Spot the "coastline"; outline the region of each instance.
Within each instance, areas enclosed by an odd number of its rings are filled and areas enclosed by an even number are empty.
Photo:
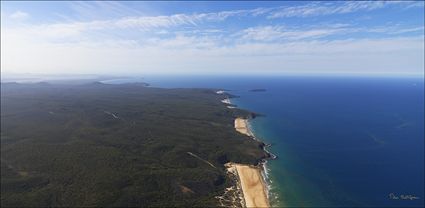
[[[230,174],[236,175],[235,179],[237,180],[237,185],[236,189],[239,189],[239,196],[242,207],[270,207],[269,192],[269,186],[267,183],[267,171],[265,166],[267,161],[264,158],[258,165],[254,166],[255,165],[232,163],[224,164]],[[249,118],[236,117],[234,121],[234,126],[236,131],[249,137],[257,141],[262,142],[257,139],[251,130],[249,124]],[[226,107],[233,106],[228,97],[221,102],[228,106]],[[271,155],[271,158],[275,158],[275,156],[267,151],[264,144],[262,148],[267,154]],[[224,94],[224,91],[217,91],[216,94]]]
[[[249,119],[240,118],[236,118],[234,122],[235,129],[240,133],[244,134],[250,137],[254,137],[253,133],[252,132],[249,127],[248,120]]]
[[[263,177],[262,172],[263,170],[261,166],[256,166],[245,164],[233,163],[229,163],[224,164],[228,172],[228,173],[234,175],[237,182],[236,189],[238,192],[238,198],[240,203],[242,207],[271,207],[268,199],[267,185]]]
[[[264,160],[256,166],[249,165],[245,164],[233,164],[236,170],[239,181],[238,182],[242,190],[245,206],[246,207],[270,207],[269,194],[269,187],[267,183],[267,174],[265,170],[266,169],[265,165],[266,161]],[[240,118],[235,118],[235,129],[239,132],[252,138],[253,139],[257,140],[252,132],[249,127],[248,119]]]

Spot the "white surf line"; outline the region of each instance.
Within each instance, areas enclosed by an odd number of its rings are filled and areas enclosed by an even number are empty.
[[[208,161],[201,158],[193,153],[189,152],[187,152],[188,154],[206,163],[211,166],[211,167],[216,168],[213,164]]]
[[[115,115],[115,114],[108,111],[104,111],[104,113],[105,113],[112,116],[116,119],[119,119],[119,117]]]

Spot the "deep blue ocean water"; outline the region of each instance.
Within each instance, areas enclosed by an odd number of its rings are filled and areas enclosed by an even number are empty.
[[[240,97],[231,101],[238,106],[265,115],[252,120],[251,124],[256,137],[273,145],[268,149],[280,158],[267,163],[271,184],[272,202],[274,206],[351,206],[390,206],[403,207],[424,205],[424,79],[408,77],[316,77],[278,76],[274,77],[258,76],[245,77],[229,76],[225,77],[215,76],[189,76],[169,77],[149,76],[142,79],[153,86],[170,88],[183,87],[223,88]],[[250,92],[249,89],[264,88],[266,92]],[[403,199],[402,195],[410,195],[419,199]]]

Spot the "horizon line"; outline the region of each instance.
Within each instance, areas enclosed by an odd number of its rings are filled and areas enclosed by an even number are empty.
[[[1,72],[1,80],[7,79],[18,78],[43,78],[39,76],[48,76],[45,78],[50,78],[54,77],[58,78],[68,78],[66,77],[60,77],[63,76],[77,76],[75,77],[67,77],[70,79],[74,79],[80,76],[84,77],[99,78],[103,76],[109,77],[122,78],[127,78],[131,77],[138,78],[153,76],[171,77],[192,76],[215,76],[222,77],[227,76],[231,77],[238,76],[242,76],[246,77],[251,76],[260,76],[264,77],[273,76],[288,76],[311,77],[400,77],[425,78],[425,73],[397,73],[393,72],[387,73],[379,73],[373,72],[369,73],[349,72],[275,72],[257,73],[259,72],[249,73],[182,73],[120,73],[122,74],[114,73],[44,73],[24,72],[20,73],[12,72],[13,73],[5,72]]]

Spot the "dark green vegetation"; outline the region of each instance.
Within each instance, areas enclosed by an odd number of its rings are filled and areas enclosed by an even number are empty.
[[[223,164],[229,161],[255,164],[265,156],[259,143],[236,132],[233,125],[235,116],[248,115],[246,111],[226,108],[220,101],[227,95],[216,95],[213,90],[199,89],[163,89],[146,87],[140,84],[110,85],[97,83],[80,85],[24,84],[1,84],[1,206],[72,206],[217,206],[217,201],[214,197],[221,194],[232,181],[225,174]],[[213,164],[215,168],[201,159],[208,161]],[[188,153],[196,154],[198,158]]]

